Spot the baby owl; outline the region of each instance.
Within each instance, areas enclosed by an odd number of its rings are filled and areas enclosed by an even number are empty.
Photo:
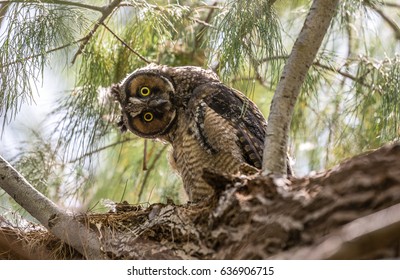
[[[263,146],[267,123],[256,105],[240,92],[222,84],[214,72],[193,66],[173,67],[151,64],[130,74],[119,84],[112,86],[111,92],[121,106],[122,116],[120,124],[122,130],[128,130],[141,137],[153,139],[159,139],[169,142],[172,146],[171,164],[181,175],[189,200],[194,201],[205,199],[213,193],[213,189],[203,180],[202,175],[205,168],[212,170],[229,173],[235,173],[247,165],[261,169]]]

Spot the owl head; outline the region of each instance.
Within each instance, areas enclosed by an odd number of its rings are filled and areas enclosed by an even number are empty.
[[[173,123],[176,117],[176,109],[172,100],[175,93],[174,85],[167,75],[155,68],[142,68],[130,74],[118,85],[112,89],[114,97],[120,102],[122,114],[122,122],[125,127],[138,136],[146,138],[156,138],[166,133]]]

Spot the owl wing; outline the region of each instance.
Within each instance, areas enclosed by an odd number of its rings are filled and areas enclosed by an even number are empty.
[[[231,149],[234,153],[236,148],[222,145],[220,139],[215,138],[227,137],[225,142],[229,143],[233,139],[234,139],[245,162],[257,168],[261,168],[265,134],[267,123],[259,110],[254,103],[241,93],[233,89],[227,87],[219,83],[209,83],[197,87],[193,92],[193,96],[189,104],[190,111],[194,116],[197,127],[196,132],[200,141],[209,152],[214,153],[221,149]]]

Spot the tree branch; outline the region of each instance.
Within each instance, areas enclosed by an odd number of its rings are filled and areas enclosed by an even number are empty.
[[[79,161],[87,157],[89,157],[95,154],[105,150],[133,140],[134,139],[128,138],[126,139],[120,140],[110,144],[91,151],[85,153],[76,158],[69,160],[68,163],[74,163]]]
[[[80,2],[65,1],[59,0],[44,0],[36,1],[16,0],[12,0],[10,1],[0,1],[0,4],[22,3],[42,3],[60,5],[73,6],[86,9],[93,10],[99,12],[103,12],[104,8],[104,7],[97,6],[85,4]]]
[[[314,245],[300,249],[296,249],[276,255],[272,258],[277,259],[357,259],[363,259],[368,258],[367,254],[380,248],[389,246],[394,241],[399,240],[400,224],[400,204],[395,205],[372,214],[358,219],[347,224],[340,229],[327,236],[321,238],[321,240]]]
[[[7,13],[9,6],[9,4],[5,3],[7,4],[0,4],[0,28],[2,27],[5,16]]]
[[[293,47],[292,51],[284,68],[283,73],[272,100],[266,135],[263,158],[263,174],[273,173],[280,174],[286,174],[287,170],[286,159],[288,136],[291,121],[295,104],[306,75],[313,62],[324,37],[337,8],[338,0],[314,0],[306,19],[303,27]]]
[[[395,35],[396,39],[400,40],[400,28],[394,20],[387,15],[376,5],[368,1],[367,0],[366,4],[377,13],[381,16],[384,21],[390,26],[393,31]]]
[[[320,63],[322,62],[316,61],[312,64],[316,67],[333,72],[338,74],[355,82],[356,83],[358,83],[363,86],[369,88],[373,86],[365,83],[359,78],[353,75],[338,68],[335,68],[331,66]]]
[[[99,26],[103,24],[104,22],[108,17],[114,10],[114,9],[118,7],[121,2],[121,0],[114,0],[114,1],[109,4],[109,5],[102,8],[102,15],[97,21],[91,31],[84,37],[82,42],[80,45],[78,50],[74,56],[72,60],[72,65],[76,61],[77,57],[81,54],[83,50],[95,33],[99,27]]]
[[[383,7],[384,6],[396,8],[400,8],[400,4],[392,2],[382,2]]]
[[[156,165],[157,162],[160,158],[161,154],[165,151],[168,146],[166,145],[164,145],[157,153],[154,157],[154,158],[151,164],[148,169],[147,169],[139,191],[138,198],[139,203],[141,201],[141,197],[143,193],[145,187],[147,183],[149,176],[153,170]]]
[[[27,211],[43,225],[56,236],[77,250],[84,256],[89,259],[101,259],[102,257],[98,236],[84,225],[77,221],[75,217],[71,214],[67,213],[56,205],[27,182],[25,178],[8,163],[5,159],[0,156],[0,187],[6,191],[17,203]]]
[[[74,56],[72,62],[73,63],[75,62],[79,54],[81,54],[84,48],[93,36],[96,31],[101,24],[126,47],[132,52],[136,55],[142,60],[148,64],[151,63],[149,60],[142,56],[134,50],[124,42],[112,31],[103,23],[107,18],[114,10],[117,7],[124,5],[124,2],[121,3],[121,0],[116,0],[111,3],[107,6],[100,7],[98,6],[89,5],[77,2],[52,0],[46,0],[44,1],[40,1],[40,3],[44,3],[64,5],[74,6],[101,12],[102,16],[98,19],[91,31],[84,37],[80,39],[75,41],[53,49],[46,51],[47,54],[56,51],[63,49],[77,43],[81,43],[78,50]],[[42,56],[44,54],[37,54],[14,61],[0,66],[1,68],[16,64],[17,63],[23,62],[36,57]],[[6,5],[10,3],[27,3],[23,0],[14,0],[12,1],[0,1],[0,5],[5,4]],[[31,1],[31,3],[39,3],[39,1]]]
[[[117,35],[103,22],[102,24],[106,29],[107,30],[119,41],[127,48],[133,53],[137,56],[144,62],[148,64],[152,63],[146,58],[133,49],[126,43]]]
[[[8,67],[15,64],[24,62],[37,57],[43,56],[43,53],[39,54],[37,54],[29,56],[7,63],[3,65],[0,64],[0,68],[3,68]],[[45,54],[50,54],[50,53],[64,49],[80,42],[84,40],[86,38],[82,38],[80,39],[70,43],[51,49],[45,51]]]
[[[364,87],[371,88],[375,88],[374,84],[370,84],[363,82],[362,78],[353,75],[348,72],[341,70],[343,68],[337,68],[321,63],[318,59],[311,64],[315,67],[330,71],[331,72],[336,73],[342,76],[342,77],[347,78],[353,81],[354,82],[359,84]],[[283,59],[288,59],[288,56],[274,56],[276,57],[271,57],[263,59],[262,62],[267,62],[272,60]],[[261,84],[265,81],[260,80],[256,77],[254,78],[250,78],[258,80]]]

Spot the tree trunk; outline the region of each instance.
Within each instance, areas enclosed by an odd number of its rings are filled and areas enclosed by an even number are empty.
[[[287,170],[287,162],[288,136],[294,108],[296,102],[306,75],[313,62],[334,15],[339,1],[337,0],[314,0],[302,29],[293,47],[292,51],[284,68],[283,73],[272,100],[268,122],[264,146],[263,163],[263,174],[273,173],[278,174],[286,174]]]

